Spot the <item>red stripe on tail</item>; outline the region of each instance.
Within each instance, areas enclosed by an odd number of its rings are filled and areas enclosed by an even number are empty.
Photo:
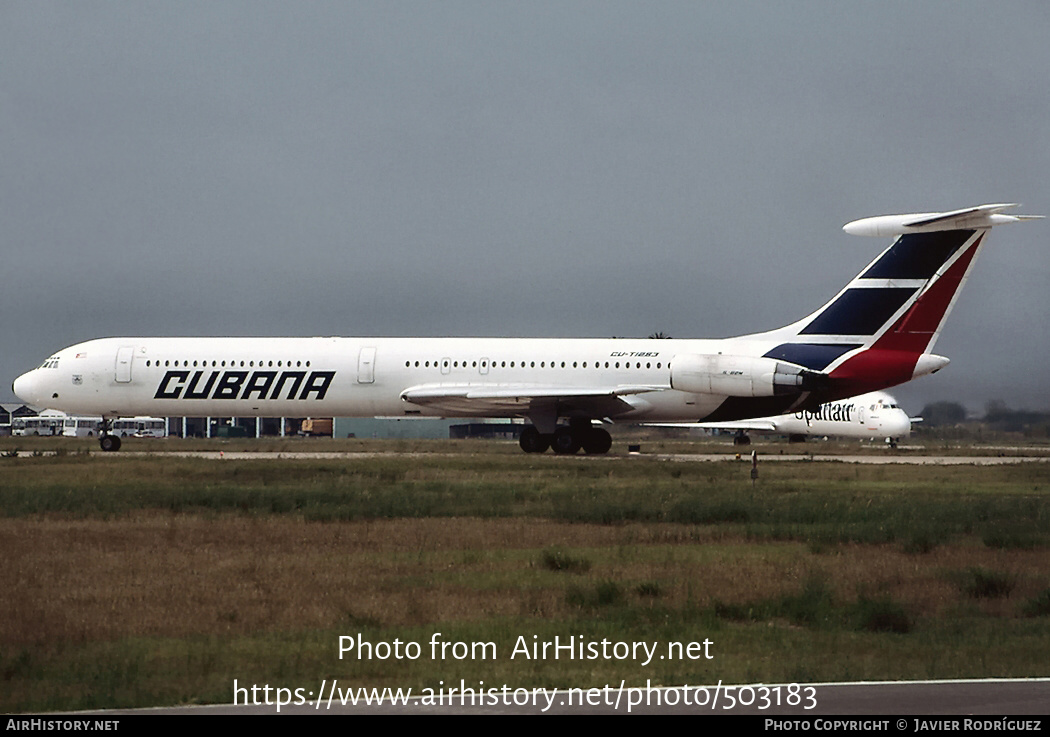
[[[985,235],[983,233],[929,289],[922,294],[905,314],[868,349],[852,357],[830,373],[835,396],[845,397],[877,390],[903,383],[911,379],[919,356],[926,352],[954,299]]]

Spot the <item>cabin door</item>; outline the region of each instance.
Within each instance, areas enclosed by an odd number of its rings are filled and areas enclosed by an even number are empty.
[[[116,356],[115,371],[115,381],[119,383],[129,383],[132,379],[132,364],[135,346],[123,346],[118,348]]]
[[[359,356],[358,375],[358,383],[365,384],[369,384],[374,383],[375,377],[375,369],[374,365],[375,359],[376,347],[372,346],[361,348]]]

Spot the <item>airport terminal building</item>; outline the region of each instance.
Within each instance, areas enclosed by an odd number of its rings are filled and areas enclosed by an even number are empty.
[[[525,425],[521,422],[426,418],[390,418],[192,417],[134,418],[145,422],[152,420],[158,431],[148,435],[154,437],[235,438],[287,437],[304,435],[343,438],[437,439],[475,437],[492,437],[516,439]],[[0,405],[0,435],[10,435],[15,418],[38,417],[41,411],[23,404],[9,403]],[[129,423],[114,434],[126,436],[135,434],[135,423]],[[24,434],[62,435],[61,425],[46,432],[28,432]],[[98,434],[89,431],[76,434],[92,436]],[[158,429],[163,422],[163,431]]]

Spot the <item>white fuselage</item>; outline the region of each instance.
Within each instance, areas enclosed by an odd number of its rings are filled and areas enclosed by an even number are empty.
[[[28,404],[111,417],[133,415],[174,416],[527,416],[529,406],[513,400],[518,387],[524,399],[536,386],[573,393],[577,389],[596,386],[631,388],[617,420],[698,420],[713,411],[726,397],[670,389],[670,364],[675,354],[711,353],[731,343],[719,340],[430,338],[100,338],[66,348],[15,381],[14,392]],[[471,402],[448,399],[436,405],[411,403],[401,397],[410,387],[482,387],[506,391],[506,401]]]
[[[894,439],[907,437],[911,430],[911,421],[906,412],[898,406],[895,399],[886,393],[877,392],[825,404],[815,411],[801,411],[781,417],[777,425],[781,433],[815,436],[832,436]]]
[[[694,426],[711,429],[734,430],[797,436],[818,437],[828,436],[895,440],[909,436],[911,429],[911,420],[906,412],[898,406],[896,400],[886,392],[875,392],[823,404],[814,410],[802,410],[789,414],[736,422],[714,423],[698,423]]]

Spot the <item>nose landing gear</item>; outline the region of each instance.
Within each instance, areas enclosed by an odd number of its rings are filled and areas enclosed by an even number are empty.
[[[112,420],[104,418],[99,429],[99,442],[101,450],[108,452],[114,452],[119,450],[122,443],[120,437],[111,433],[112,425]]]

